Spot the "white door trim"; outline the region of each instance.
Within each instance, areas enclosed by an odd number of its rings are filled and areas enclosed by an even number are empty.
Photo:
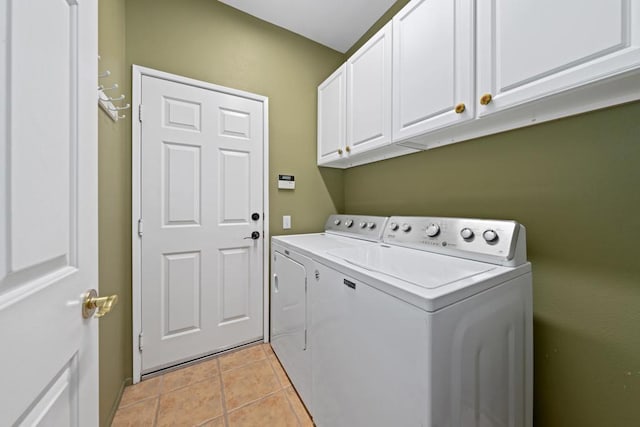
[[[141,102],[142,80],[143,76],[148,76],[246,98],[263,103],[263,124],[264,132],[263,149],[264,181],[263,196],[263,237],[262,241],[264,254],[263,265],[264,299],[263,303],[264,329],[264,341],[269,342],[269,278],[268,274],[270,233],[269,232],[269,154],[268,97],[205,82],[133,64],[132,69],[132,227],[132,305],[133,343],[133,384],[137,383],[141,380],[142,361],[139,349],[139,336],[142,328],[141,307],[141,240],[138,234],[138,223],[141,213],[141,127],[139,106]]]

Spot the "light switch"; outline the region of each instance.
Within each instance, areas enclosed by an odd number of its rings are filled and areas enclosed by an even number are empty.
[[[290,215],[286,215],[284,216],[283,217],[283,229],[290,229],[291,227],[291,217]]]

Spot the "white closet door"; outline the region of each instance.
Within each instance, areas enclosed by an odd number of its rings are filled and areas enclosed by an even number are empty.
[[[74,1],[70,0],[0,0],[0,191],[0,425],[98,426],[98,320],[93,318],[83,319],[82,308],[85,292],[98,286],[97,211],[97,2],[93,0]]]

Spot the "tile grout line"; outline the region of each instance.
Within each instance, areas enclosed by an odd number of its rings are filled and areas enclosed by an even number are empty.
[[[158,421],[160,409],[160,401],[162,393],[162,391],[164,383],[164,375],[162,375],[159,382],[160,382],[158,390],[157,401],[156,412],[154,418],[153,426],[155,427],[158,425],[159,419]]]
[[[276,380],[280,386],[281,389],[283,390],[285,387],[281,382],[277,372],[271,361],[268,355],[267,357],[267,361],[276,379]],[[276,356],[273,357],[276,357],[276,363],[279,363],[279,361]],[[286,371],[285,374],[286,376]]]
[[[223,415],[223,422],[226,427],[229,427],[230,425],[228,418],[228,413],[226,403],[226,397],[224,391],[224,387],[222,375],[222,371],[221,367],[220,360],[221,359],[217,358],[218,374],[220,378],[220,386],[221,396]]]
[[[283,392],[291,410],[293,413],[298,423],[298,427],[302,427],[302,422],[299,417],[297,412],[293,406],[293,405],[289,396],[289,393],[285,390],[283,388]],[[296,392],[294,391],[293,391],[294,393]]]
[[[228,412],[235,412],[246,407],[256,403],[262,400],[272,397],[277,394],[284,391],[282,390],[284,389],[280,389],[271,392],[263,396],[258,398],[251,401],[249,401],[235,408]]]
[[[137,404],[147,401],[151,399],[159,397],[160,393],[159,393],[155,395],[148,395],[133,402],[123,405],[119,405],[117,409],[119,410],[122,409],[126,409]]]

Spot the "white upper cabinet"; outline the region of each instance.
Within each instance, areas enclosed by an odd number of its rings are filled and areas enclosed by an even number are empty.
[[[409,3],[393,19],[393,141],[401,140],[436,129],[474,118],[474,29],[473,0],[417,0]]]
[[[364,44],[346,63],[347,71],[347,138],[345,150],[351,155],[387,145],[391,142],[391,94],[392,78],[391,73],[392,23],[390,22]]]
[[[348,167],[518,128],[640,99],[640,0],[412,0],[384,27],[363,46],[333,75],[319,87],[319,113],[318,165],[336,167]]]
[[[345,155],[346,119],[346,65],[344,64],[318,86],[318,93],[317,154],[318,164],[321,165],[339,160]]]
[[[483,116],[577,87],[636,68],[640,62],[640,6],[636,0],[517,0],[483,0],[477,2],[477,53],[478,115]],[[590,101],[588,95],[583,102]]]

